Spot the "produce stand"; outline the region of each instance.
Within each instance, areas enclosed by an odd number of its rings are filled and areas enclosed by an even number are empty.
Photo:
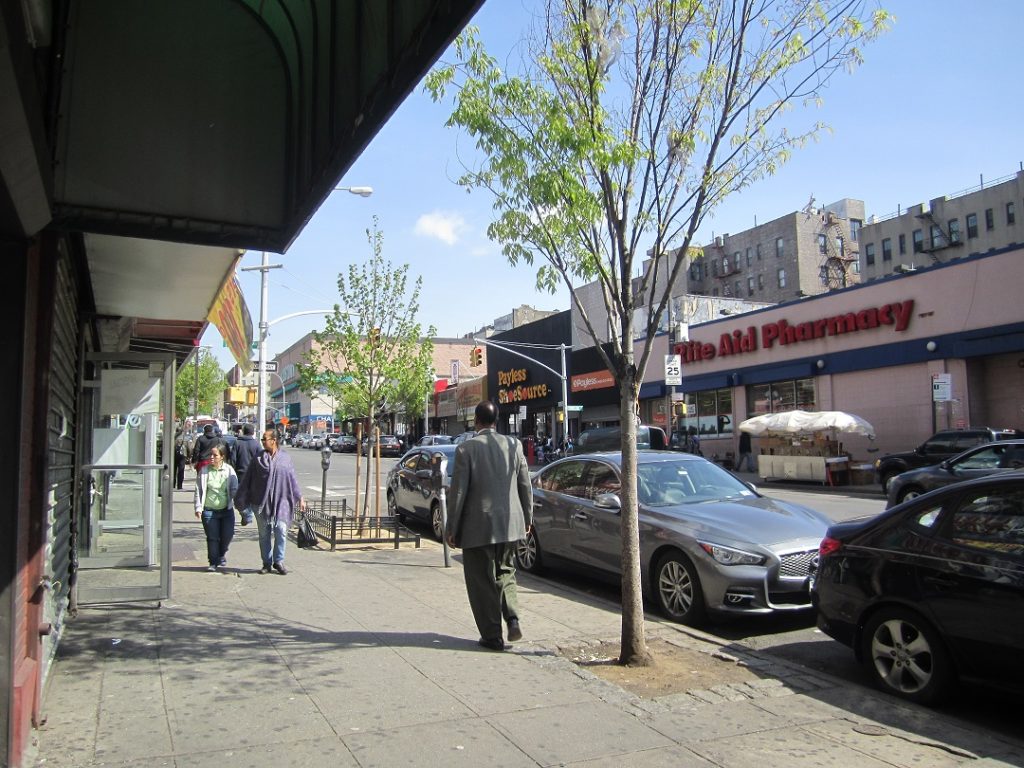
[[[851,481],[851,458],[837,438],[839,432],[873,435],[874,431],[870,424],[859,417],[836,411],[813,412],[799,411],[787,411],[748,419],[739,425],[739,429],[759,436],[758,475],[762,480],[777,479],[813,481],[832,486]]]

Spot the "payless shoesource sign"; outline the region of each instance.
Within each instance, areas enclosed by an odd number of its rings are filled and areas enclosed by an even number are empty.
[[[517,403],[546,398],[550,392],[547,384],[530,384],[529,379],[529,371],[525,368],[517,368],[497,372],[497,381],[498,385],[497,396],[499,404]]]
[[[763,349],[797,344],[822,338],[870,331],[889,327],[895,332],[902,332],[908,329],[915,301],[906,301],[884,305],[793,324],[783,319],[722,334],[717,345],[709,342],[689,341],[674,345],[675,353],[681,355],[684,364],[692,364],[723,357],[748,353]]]

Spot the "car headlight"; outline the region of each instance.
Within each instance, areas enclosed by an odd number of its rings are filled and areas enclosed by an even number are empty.
[[[763,565],[766,558],[762,555],[706,542],[698,542],[701,547],[717,562],[724,565]]]

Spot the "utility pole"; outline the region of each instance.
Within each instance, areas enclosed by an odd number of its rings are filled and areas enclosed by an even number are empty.
[[[263,250],[261,267],[243,267],[240,271],[261,271],[261,293],[258,352],[258,397],[257,412],[259,421],[257,423],[261,433],[266,427],[267,393],[267,386],[265,366],[266,360],[266,342],[269,325],[267,321],[268,297],[268,270],[282,268],[282,264],[269,264],[269,253]]]

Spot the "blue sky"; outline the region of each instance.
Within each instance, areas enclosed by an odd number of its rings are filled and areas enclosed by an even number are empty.
[[[893,0],[882,5],[897,17],[891,31],[864,50],[866,62],[851,74],[839,73],[825,92],[821,108],[795,112],[809,124],[821,119],[832,129],[800,151],[778,173],[726,201],[697,237],[702,244],[716,234],[737,232],[803,207],[813,195],[820,206],[847,196],[864,200],[868,215],[884,215],[913,204],[1015,173],[1024,157],[1020,136],[1022,113],[1018,50],[1024,7],[1018,0]],[[410,277],[422,276],[420,321],[448,338],[476,330],[521,304],[556,310],[568,309],[568,293],[537,293],[533,269],[525,265],[512,269],[485,233],[492,216],[490,197],[480,192],[467,193],[453,182],[473,150],[469,138],[443,126],[451,106],[435,104],[417,87],[338,184],[375,188],[369,199],[337,191],[328,198],[286,254],[270,257],[285,268],[270,271],[268,314],[270,321],[293,312],[331,307],[337,301],[336,276],[371,253],[364,233],[376,215],[384,235],[384,256],[394,264],[408,263]],[[529,23],[533,0],[487,0],[474,21],[491,53],[504,61]],[[275,355],[323,323],[319,316],[305,316],[273,325],[268,340],[268,352]],[[241,272],[238,276],[255,325],[259,315],[260,288],[258,272]],[[225,369],[234,362],[212,325],[201,342],[212,347]],[[258,265],[261,255],[250,251],[241,266]]]

